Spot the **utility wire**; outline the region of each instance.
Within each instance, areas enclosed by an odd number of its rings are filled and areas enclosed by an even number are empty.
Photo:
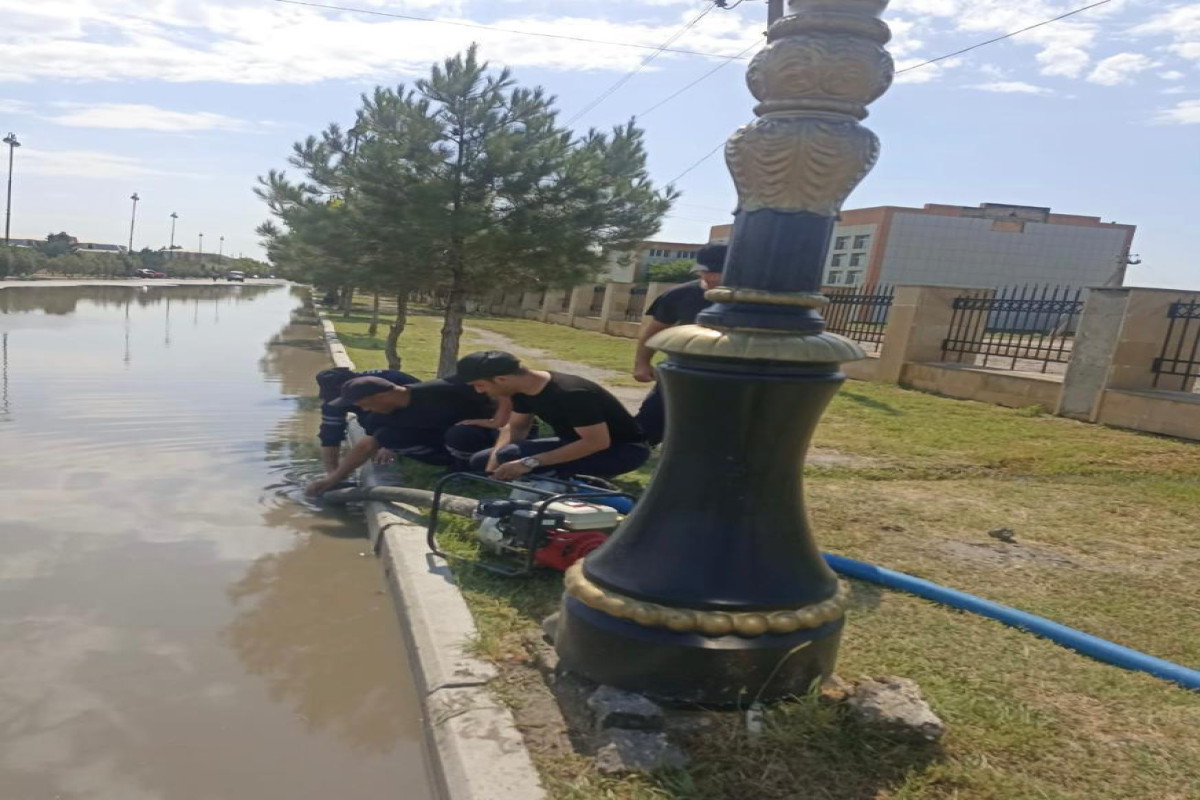
[[[513,29],[490,25],[452,20],[447,20],[329,4],[310,2],[303,0],[271,0],[277,3],[305,7],[429,23],[527,36],[655,51],[712,58],[726,59],[743,57],[724,54],[608,40],[604,40],[559,34]]]
[[[717,2],[709,2],[701,12],[678,30],[653,52],[649,54],[633,69],[629,71],[568,119],[565,125],[569,126],[617,91],[639,73],[685,33],[693,27],[718,6]]]
[[[1106,4],[1113,0],[1100,0],[1093,4],[1072,10],[1056,17],[1039,22],[1029,26],[970,46],[897,71],[895,74],[900,74],[930,65],[1012,37],[1075,15]]]
[[[686,85],[677,90],[637,115],[639,118],[645,116],[661,107],[725,67],[734,61],[742,58],[753,49],[759,46],[761,42],[757,40],[736,55],[728,56],[726,61],[717,65],[710,70]]]
[[[1059,21],[1066,18],[1112,2],[1112,0],[1098,0],[1100,1],[1073,10],[1060,15],[1005,34],[897,71],[895,75],[921,68],[944,60],[1018,35],[1025,32]],[[667,183],[672,184],[678,181],[705,162],[724,146],[723,141]],[[668,100],[700,81],[695,81],[682,90],[671,96]],[[712,70],[703,77],[713,74],[717,70]]]

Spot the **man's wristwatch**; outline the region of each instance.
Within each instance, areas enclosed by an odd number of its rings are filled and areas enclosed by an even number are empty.
[[[519,460],[520,464],[532,470],[540,468],[542,466],[542,462],[538,458],[530,456],[531,457],[524,457]]]

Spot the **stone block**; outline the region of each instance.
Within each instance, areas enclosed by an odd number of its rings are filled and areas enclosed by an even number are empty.
[[[847,701],[848,705],[865,723],[880,726],[927,741],[936,741],[945,734],[945,725],[924,699],[917,684],[909,679],[890,676],[860,681]]]
[[[619,728],[648,731],[662,730],[664,722],[664,715],[661,707],[641,695],[608,686],[601,686],[592,693],[586,703],[594,716],[596,728],[602,730],[613,728]]]
[[[596,767],[603,774],[614,775],[638,772],[650,774],[665,769],[682,769],[688,765],[689,759],[681,749],[671,744],[664,733],[614,729],[606,732],[596,755]]]

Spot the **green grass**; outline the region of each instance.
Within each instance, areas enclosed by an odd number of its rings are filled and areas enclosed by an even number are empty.
[[[1197,588],[1200,584],[1200,445],[868,383],[848,382],[826,413],[814,442],[818,452],[840,454],[833,468],[810,468],[806,488],[813,527],[822,548],[911,573],[1043,615],[1169,660],[1200,666]],[[568,752],[532,753],[554,798],[764,798],[1021,800],[1025,799],[1173,800],[1200,797],[1200,696],[1145,675],[1118,670],[1000,624],[857,582],[838,667],[843,676],[896,674],[916,679],[950,730],[939,748],[908,745],[860,728],[840,710],[805,700],[770,710],[766,734],[751,739],[732,724],[690,742],[697,761],[688,772],[619,781],[597,776],[586,760]],[[504,665],[525,659],[520,640],[557,606],[561,582],[556,574],[514,582],[466,566],[456,570],[480,628],[479,651]],[[486,319],[469,321],[558,358],[625,372],[632,353],[632,341],[528,321]],[[438,322],[426,317],[407,346],[416,365],[436,346]],[[1006,546],[988,537],[989,529],[1013,528],[1018,543]],[[355,341],[354,359],[374,353],[369,342]],[[647,481],[654,464],[626,481],[635,487]],[[471,550],[469,536],[456,545]]]

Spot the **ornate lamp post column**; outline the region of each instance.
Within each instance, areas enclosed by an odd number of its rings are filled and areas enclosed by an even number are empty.
[[[819,292],[829,241],[842,202],[875,163],[879,140],[857,122],[892,82],[893,63],[883,46],[891,35],[880,17],[888,0],[790,0],[787,15],[770,26],[767,45],[753,59],[747,75],[758,118],[731,136],[725,154],[740,196],[723,284],[706,295],[716,303],[700,316],[698,325],[668,329],[650,343],[670,356],[659,369],[667,406],[668,427],[662,461],[640,504],[610,542],[569,572],[555,642],[565,667],[592,679],[673,702],[728,706],[801,694],[834,668],[847,597],[845,588],[823,561],[806,521],[801,482],[805,454],[819,417],[844,380],[838,363],[864,357],[856,343],[825,331]]]

